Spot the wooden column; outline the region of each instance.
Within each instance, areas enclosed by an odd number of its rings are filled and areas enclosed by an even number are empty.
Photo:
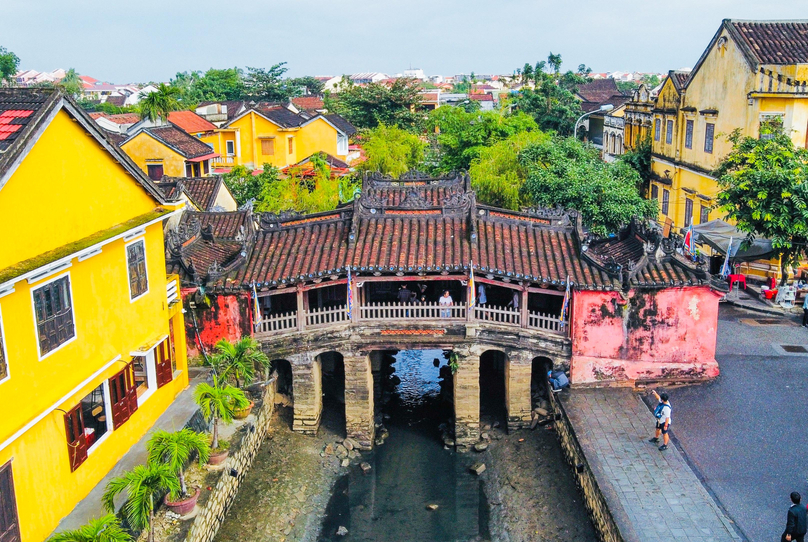
[[[352,277],[352,283],[351,288],[353,296],[353,305],[351,315],[351,320],[353,324],[358,323],[359,319],[360,307],[362,304],[363,299],[360,299],[360,295],[365,293],[363,288],[361,291],[357,285],[356,279]]]
[[[528,328],[528,298],[529,294],[527,288],[524,286],[520,293],[520,307],[521,313],[520,318],[521,328]]]
[[[297,327],[299,331],[304,330],[305,326],[305,301],[304,296],[305,294],[302,288],[302,285],[298,285],[296,292],[297,298]]]
[[[375,431],[374,414],[373,379],[370,358],[367,354],[351,353],[343,357],[345,373],[345,402],[346,432],[347,436],[357,441],[363,451],[372,449]]]

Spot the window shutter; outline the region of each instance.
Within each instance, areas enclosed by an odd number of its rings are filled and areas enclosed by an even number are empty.
[[[157,387],[159,388],[172,381],[173,377],[172,360],[173,353],[170,340],[166,338],[156,349],[156,371]]]
[[[65,415],[66,433],[71,471],[75,471],[87,458],[87,442],[84,433],[84,427],[81,409],[81,404],[79,404]]]
[[[129,406],[129,416],[131,417],[138,408],[137,398],[138,400],[137,391],[137,387],[135,382],[134,367],[134,363],[133,361],[128,364],[124,370],[126,390],[126,396]]]
[[[111,410],[112,410],[113,429],[117,429],[127,421],[131,415],[129,405],[130,401],[127,392],[126,377],[125,373],[128,369],[125,368],[109,379],[110,392],[112,404]]]

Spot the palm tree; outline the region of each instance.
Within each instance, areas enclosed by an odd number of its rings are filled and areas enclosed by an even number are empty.
[[[245,386],[251,384],[254,380],[256,367],[266,370],[269,366],[269,360],[260,348],[260,343],[251,337],[248,336],[234,342],[222,339],[215,345],[217,352],[213,357],[211,362],[221,380],[226,381],[232,378],[236,387],[241,387],[242,381]]]
[[[122,508],[123,515],[131,528],[142,531],[148,529],[148,542],[154,542],[154,535],[153,522],[155,510],[159,504],[159,500],[167,493],[174,499],[179,498],[180,486],[176,473],[166,464],[140,465],[109,482],[102,497],[103,506],[111,513],[115,512],[114,498],[125,491],[128,497]]]
[[[213,386],[203,382],[197,385],[194,392],[195,400],[206,420],[213,420],[213,437],[211,446],[213,450],[218,449],[219,442],[218,435],[218,421],[228,423],[232,422],[235,410],[249,406],[249,401],[243,391],[229,384],[219,385],[218,378],[213,376]]]
[[[161,83],[158,87],[157,91],[150,93],[141,99],[139,104],[141,116],[147,118],[153,122],[160,118],[167,119],[169,113],[183,108],[177,99],[181,92],[179,88]]]
[[[206,463],[210,454],[210,447],[207,437],[190,429],[184,429],[172,433],[164,430],[157,430],[147,443],[148,457],[148,464],[166,464],[176,473],[181,487],[182,496],[188,496],[188,492],[184,473],[184,469],[195,452],[198,456],[200,464]]]
[[[131,542],[132,538],[120,525],[117,517],[113,514],[108,514],[98,519],[92,520],[78,529],[63,531],[49,538],[47,542]]]

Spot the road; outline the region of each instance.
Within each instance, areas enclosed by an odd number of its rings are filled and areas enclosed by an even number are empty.
[[[784,528],[790,491],[799,491],[808,502],[808,434],[805,423],[808,408],[808,353],[789,354],[779,345],[808,345],[808,330],[800,326],[796,317],[781,320],[782,325],[751,325],[742,319],[766,320],[772,317],[723,305],[719,318],[717,356],[722,374],[714,383],[671,390],[673,409],[673,434],[692,464],[744,535],[752,542],[767,542],[778,539]]]

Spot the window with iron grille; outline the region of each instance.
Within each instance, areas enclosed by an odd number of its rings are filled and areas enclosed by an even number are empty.
[[[693,120],[687,120],[686,123],[685,146],[688,149],[692,149],[694,122]]]
[[[709,221],[709,216],[710,208],[709,206],[701,205],[700,208],[700,224],[703,224]]]
[[[671,144],[672,142],[673,128],[673,122],[672,120],[668,120],[666,124],[666,144]]]
[[[684,226],[687,227],[692,224],[693,212],[693,200],[686,197],[685,202],[685,207]]]
[[[652,199],[657,200],[659,197],[659,189],[658,185],[653,184],[651,187],[651,195]]]
[[[711,123],[706,123],[705,134],[704,151],[707,153],[713,153],[714,134],[715,124]]]
[[[131,299],[134,299],[144,294],[148,291],[148,282],[145,258],[145,241],[141,240],[130,244],[126,247],[130,292]]]
[[[668,189],[663,189],[662,200],[662,214],[667,215],[669,211],[669,197],[670,193]]]
[[[659,119],[655,119],[654,124],[655,128],[654,137],[655,141],[660,141],[661,133],[661,120]]]
[[[69,276],[64,276],[34,290],[33,294],[40,349],[40,357],[45,355],[71,339],[75,336]]]

